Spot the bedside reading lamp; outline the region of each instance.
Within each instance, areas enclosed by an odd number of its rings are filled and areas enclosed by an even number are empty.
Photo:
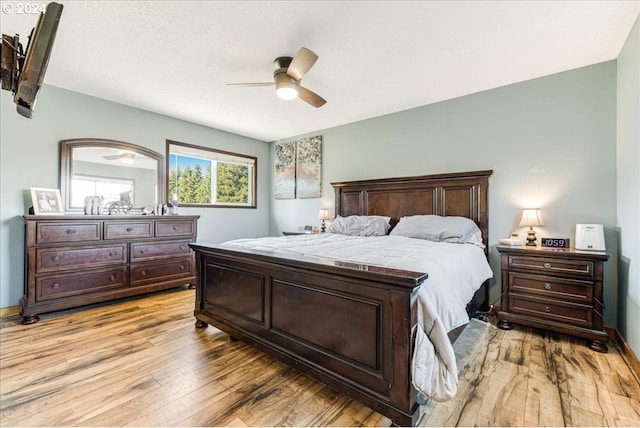
[[[329,218],[328,209],[320,209],[318,218],[322,220],[321,227],[321,233],[324,233],[326,229],[325,219],[326,220],[330,219]]]
[[[527,239],[527,246],[536,246],[536,240],[535,231],[533,230],[533,226],[542,226],[544,225],[540,214],[540,210],[536,208],[537,209],[523,209],[522,216],[520,226],[529,226],[528,234]]]

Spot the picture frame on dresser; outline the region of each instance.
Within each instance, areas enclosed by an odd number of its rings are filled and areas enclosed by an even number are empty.
[[[37,215],[64,215],[64,208],[62,204],[60,189],[50,188],[31,187],[30,190],[34,214]]]

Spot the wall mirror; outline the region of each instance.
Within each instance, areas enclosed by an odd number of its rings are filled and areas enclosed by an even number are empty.
[[[143,214],[152,212],[157,204],[165,202],[164,191],[165,164],[163,155],[146,148],[126,142],[102,139],[74,139],[61,141],[61,191],[66,212],[80,214],[85,213],[87,198],[100,201],[100,214]]]

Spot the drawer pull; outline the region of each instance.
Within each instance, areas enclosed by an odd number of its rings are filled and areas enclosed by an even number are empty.
[[[186,246],[184,245],[182,245],[178,248],[181,250],[185,250],[186,248]]]
[[[552,310],[551,309],[550,306],[546,305],[544,307],[544,311],[548,313]]]
[[[111,274],[109,278],[109,280],[113,282],[116,278],[115,274]]]
[[[185,266],[184,265],[180,265],[179,269],[182,271],[186,270],[185,269]]]
[[[60,288],[60,284],[57,282],[56,282],[52,284],[52,288],[56,290]]]
[[[132,227],[128,227],[127,226],[126,231],[129,232],[133,231],[133,228]]]
[[[552,267],[551,263],[546,262],[546,263],[543,264],[544,268],[549,269]]]
[[[113,257],[114,255],[113,251],[112,253],[111,251],[108,255],[110,256],[108,257]]]
[[[175,231],[177,231],[177,227],[176,226],[172,226],[172,230]]]
[[[76,233],[76,230],[74,229],[67,229],[66,232],[67,234],[71,235]]]
[[[551,283],[546,282],[545,284],[544,282],[544,288],[548,290],[552,289],[551,288]]]
[[[145,274],[147,274],[145,270],[142,270],[140,273],[140,275],[143,277],[147,275]]]
[[[52,261],[54,262],[58,262],[60,260],[60,256],[59,255],[55,255],[57,256],[52,257]]]
[[[143,254],[145,252],[144,248],[141,248],[140,250],[140,254]]]

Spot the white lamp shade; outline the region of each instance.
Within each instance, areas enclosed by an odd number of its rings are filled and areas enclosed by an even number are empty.
[[[319,213],[319,217],[318,218],[322,220],[328,220],[329,218],[328,209],[320,209]]]
[[[543,226],[544,224],[541,217],[540,210],[536,208],[537,209],[524,209],[522,213],[522,217],[521,219],[520,226]]]

